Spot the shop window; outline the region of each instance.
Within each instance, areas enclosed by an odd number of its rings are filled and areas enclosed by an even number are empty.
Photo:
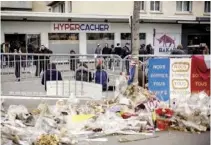
[[[31,48],[34,49],[34,48],[38,48],[40,45],[40,34],[27,34],[27,48],[29,53],[30,53],[34,50],[31,50]],[[31,46],[33,47],[30,47]]]
[[[131,40],[131,33],[121,33],[121,40]],[[145,40],[146,38],[146,33],[139,33],[139,40]]]
[[[161,11],[161,2],[159,1],[150,1],[150,11],[153,11],[158,12],[156,11]]]
[[[179,12],[191,12],[192,10],[192,2],[190,1],[177,1],[176,4],[176,10]]]
[[[145,11],[145,1],[140,1],[140,9],[141,11]]]
[[[79,34],[77,33],[49,33],[48,36],[49,40],[79,40]]]
[[[87,33],[87,40],[114,40],[114,33]]]
[[[204,12],[206,13],[210,13],[210,1],[205,1],[204,4]]]

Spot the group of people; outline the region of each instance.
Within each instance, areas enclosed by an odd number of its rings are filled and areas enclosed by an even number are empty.
[[[93,75],[90,69],[89,71],[87,64],[82,62],[78,65],[80,66],[75,70],[75,79],[76,81],[93,82],[93,79],[96,84],[101,84],[102,86],[102,90],[105,91],[109,89],[111,90],[111,87],[108,86],[109,78],[107,72],[103,69],[103,65],[100,63],[97,65],[96,70]],[[50,63],[49,62],[48,67],[46,71],[45,70],[42,76],[42,80],[41,81],[42,85],[45,85],[45,90],[47,90],[46,83],[47,85],[47,81],[60,81],[62,80],[62,76],[61,72],[56,69],[56,64],[52,63]]]
[[[40,73],[43,71],[47,70],[47,66],[50,62],[50,56],[45,55],[47,54],[52,54],[52,51],[47,48],[43,45],[42,45],[38,48],[34,48],[33,45],[29,45],[28,47],[28,54],[26,55],[23,55],[27,53],[25,52],[23,52],[23,50],[20,44],[16,42],[11,42],[10,44],[8,43],[2,43],[1,46],[1,68],[5,67],[6,66],[13,67],[14,65],[15,71],[15,76],[17,81],[20,81],[21,67],[21,66],[24,68],[29,65],[30,61],[32,63],[36,66],[36,69],[35,76],[40,76]],[[39,55],[33,55],[35,56],[29,55],[30,54],[32,53],[41,54]],[[9,53],[9,55],[5,55],[4,53]],[[32,57],[34,61],[32,62]],[[5,64],[2,63],[6,62],[5,63]],[[42,55],[43,53],[44,55]]]

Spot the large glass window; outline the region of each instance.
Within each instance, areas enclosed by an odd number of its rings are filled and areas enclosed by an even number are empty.
[[[79,34],[77,33],[50,33],[48,34],[49,40],[79,40]]]
[[[121,46],[123,46],[127,43],[129,43],[130,45],[131,41],[131,33],[121,33]],[[145,44],[146,44],[146,33],[139,33],[139,35],[140,45]]]
[[[121,33],[121,40],[131,40],[131,33]],[[139,33],[139,40],[145,40],[146,38],[146,33]]]
[[[204,12],[206,13],[210,13],[210,1],[205,1],[204,4]]]
[[[145,11],[145,1],[141,1],[140,4],[141,2],[140,7],[141,12],[142,11]]]
[[[87,54],[94,54],[95,52],[95,50],[98,44],[100,44],[101,48],[102,48],[106,45],[104,44],[108,44],[109,47],[111,47],[111,45],[114,45],[114,33],[87,33]]]
[[[176,4],[176,10],[179,12],[191,12],[192,10],[192,2],[190,1],[177,1]]]
[[[87,40],[114,40],[114,33],[87,33]]]
[[[158,11],[161,11],[161,2],[159,1],[150,1],[150,11],[156,11],[154,12]]]
[[[27,34],[27,48],[29,53],[31,53],[35,50],[31,50],[31,47],[28,46],[32,46],[32,49],[38,48],[40,45],[40,34]]]
[[[53,52],[53,53],[57,54],[55,53],[69,54],[71,50],[75,51],[75,53],[79,53],[79,33],[49,33],[48,35],[49,43],[49,47]],[[66,61],[70,58],[67,57],[63,57],[59,59],[62,61]]]

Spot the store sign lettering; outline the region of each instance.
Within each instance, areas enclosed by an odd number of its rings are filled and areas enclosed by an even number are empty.
[[[64,23],[54,23],[53,26],[53,30],[56,31],[109,31],[109,24],[82,24],[84,23],[80,24]]]

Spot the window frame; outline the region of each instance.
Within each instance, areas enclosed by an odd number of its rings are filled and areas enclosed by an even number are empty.
[[[52,7],[52,12],[61,13],[65,13],[65,2],[63,1],[61,2],[60,2],[56,4],[53,6]],[[58,12],[55,11],[56,8],[58,8]],[[62,10],[62,6],[63,4],[63,8]]]
[[[179,13],[192,13],[193,1],[176,1],[176,12]],[[189,2],[189,10],[185,11],[184,8],[184,2]],[[177,9],[178,2],[181,2],[181,7],[182,5],[181,10],[181,11]]]
[[[156,12],[154,13],[158,12],[162,12],[162,4],[161,3],[163,2],[159,1],[149,1],[150,3],[150,12]],[[159,10],[155,10],[155,6],[155,2],[159,2]],[[152,11],[151,9],[151,5],[152,3],[150,2],[154,2],[154,9]]]
[[[58,41],[56,40],[61,41],[67,41],[65,40],[69,41],[79,41],[79,33],[48,33],[48,40],[51,41]],[[56,36],[54,35],[58,35],[58,37],[59,39],[52,38],[52,36]],[[75,40],[73,39],[71,39],[69,38],[73,36],[73,37],[77,37],[76,38]],[[66,37],[61,37],[62,35]]]
[[[204,1],[204,13],[206,14],[210,14],[210,11],[206,11],[206,8],[209,8],[210,6],[210,1]],[[206,3],[209,3],[208,7],[206,4]]]
[[[146,1],[139,1],[142,3],[139,5],[142,6],[143,4],[143,9],[141,9],[141,6],[140,8],[140,12],[145,12],[146,10]]]

